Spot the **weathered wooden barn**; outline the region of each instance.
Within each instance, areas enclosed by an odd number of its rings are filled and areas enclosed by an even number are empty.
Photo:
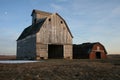
[[[76,44],[78,45],[74,44],[73,47],[73,59],[106,59],[107,57],[107,53],[105,48],[101,43],[97,42],[95,43],[88,43],[78,44],[80,45]]]
[[[24,30],[17,40],[17,59],[35,59],[39,60],[40,59],[57,58],[67,58],[72,59],[72,39],[73,37],[69,28],[68,27],[68,26],[64,19],[57,13],[51,13],[37,10],[33,10],[31,15],[32,17],[32,25],[24,29]]]

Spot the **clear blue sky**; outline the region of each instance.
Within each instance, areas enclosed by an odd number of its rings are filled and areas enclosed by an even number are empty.
[[[107,50],[108,53],[111,54],[120,54],[120,0],[0,0],[0,55],[6,54],[11,54],[15,55],[16,53],[16,40],[24,29],[25,28],[30,25],[31,25],[32,18],[31,17],[31,13],[33,9],[37,9],[40,10],[54,13],[55,12],[59,13],[66,21],[74,37],[73,42],[74,43],[78,43],[80,44],[86,42],[100,42],[104,45]]]

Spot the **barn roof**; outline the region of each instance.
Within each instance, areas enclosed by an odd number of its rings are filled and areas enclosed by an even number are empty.
[[[33,14],[34,13],[38,13],[39,14],[43,13],[44,14],[51,15],[52,13],[47,12],[34,9],[32,12],[31,17]]]
[[[103,47],[106,54],[107,54],[107,53],[104,47],[101,43],[97,42],[93,43],[85,43],[78,45],[77,45],[81,54],[89,54],[92,50],[92,49],[95,44],[99,44]],[[76,45],[75,44],[75,46],[76,46]]]
[[[23,39],[28,36],[34,34],[39,31],[39,30],[46,19],[47,18],[41,18],[43,19],[39,19],[38,23],[34,24],[33,24],[30,26],[24,29],[22,33],[17,40],[17,41]]]
[[[24,29],[22,33],[17,40],[17,41],[23,39],[28,36],[34,34],[38,32],[42,26],[42,25],[45,21],[47,18],[46,16],[46,18],[42,18],[38,20],[36,24],[32,24],[32,25]],[[35,10],[35,8],[32,12],[31,17],[33,14],[34,13],[44,13],[50,15],[52,15],[52,13],[42,11],[38,10]],[[63,20],[72,38],[73,38],[73,36],[65,20],[57,13],[54,13],[57,15]]]
[[[72,38],[73,38],[73,36],[65,20],[57,13],[55,14],[58,15],[64,22]]]

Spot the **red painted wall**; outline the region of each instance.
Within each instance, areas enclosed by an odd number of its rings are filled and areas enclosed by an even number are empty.
[[[104,48],[101,44],[95,44],[92,49],[92,52],[90,52],[89,57],[91,59],[97,59],[96,54],[96,52],[100,52],[101,59],[106,59],[107,57],[107,55]],[[99,47],[99,50],[96,48]]]

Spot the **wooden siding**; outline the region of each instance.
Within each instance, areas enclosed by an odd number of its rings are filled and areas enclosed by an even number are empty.
[[[40,12],[33,12],[32,15],[32,23],[37,23],[33,21],[35,21],[36,18],[36,22],[37,21],[42,18],[45,18],[51,15],[50,13],[45,13],[47,12],[38,11]]]
[[[36,52],[37,58],[36,56],[37,61],[39,59],[48,59],[48,46],[49,45],[45,44],[36,43]]]
[[[100,55],[101,59],[106,59],[107,57],[107,53],[106,55],[105,50],[103,46],[99,44],[95,44],[93,47],[91,52],[89,56],[90,59],[97,59],[96,54],[96,52],[100,52]],[[99,47],[99,48],[98,49],[98,47]]]
[[[64,22],[60,17],[55,14],[54,14],[49,17],[47,19],[44,23],[40,30],[37,34],[37,41],[38,43],[49,44],[72,44],[72,38]]]
[[[70,58],[71,60],[72,56],[72,39],[73,37],[66,23],[61,16],[60,17],[57,13],[53,14],[49,13],[36,10],[33,10],[31,17],[32,15],[32,23],[33,25],[36,24],[37,20],[44,18],[45,18],[45,22],[41,25],[36,27],[39,27],[40,29],[36,33],[34,37],[29,37],[28,35],[28,37],[21,40],[18,40],[17,43],[17,55],[18,59],[32,58],[33,59],[47,59],[48,57],[48,45],[52,44],[55,45],[62,45],[63,47],[64,52],[63,50],[64,59],[65,58]],[[32,26],[35,27],[37,26]]]
[[[42,18],[46,18],[47,17],[51,15],[49,14],[45,13],[47,14],[43,13],[39,13],[41,14],[36,14],[36,18],[38,19]]]
[[[64,58],[67,59],[72,59],[72,45],[64,45]]]
[[[17,41],[17,59],[35,59],[36,55],[36,36],[34,35],[30,35],[32,36],[29,36],[24,39]]]
[[[72,45],[71,47],[72,43],[72,37],[69,32],[64,22],[58,15],[54,14],[50,16],[46,19],[46,20],[42,26],[40,30],[36,35],[37,35],[36,39],[37,51],[38,58],[37,58],[38,60],[40,55],[40,57],[44,57],[46,60],[48,57],[48,45],[51,44],[63,45],[64,47],[64,58],[72,58]],[[45,46],[44,49],[41,49],[42,46]]]

